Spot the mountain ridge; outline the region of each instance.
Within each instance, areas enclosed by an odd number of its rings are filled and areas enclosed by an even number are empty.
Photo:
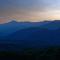
[[[0,24],[0,36],[3,35],[5,35],[3,36],[11,34],[19,30],[27,29],[28,28],[34,27],[37,28],[35,27],[41,28],[45,28],[51,30],[56,30],[60,28],[60,21],[58,20],[54,20],[56,21],[49,21],[37,22],[20,22],[12,21],[8,23],[4,24]]]
[[[32,48],[33,47],[34,48],[34,47],[40,48],[40,47],[48,47],[48,46],[60,46],[60,26],[57,26],[60,25],[60,21],[54,21],[52,22],[52,21],[51,22],[49,21],[49,22],[47,22],[47,23],[45,22],[43,23],[43,25],[40,25],[40,21],[39,24],[37,23],[38,25],[37,26],[35,25],[35,26],[32,26],[32,25],[30,26],[30,24],[27,24],[26,25],[23,22],[24,26],[27,26],[27,28],[25,27],[25,28],[22,26],[21,25],[18,25],[18,28],[19,26],[23,27],[24,29],[13,30],[13,32],[10,32],[11,34],[9,34],[7,36],[2,36],[2,37],[0,36],[0,43],[3,44],[3,49],[5,46],[4,46],[4,43],[6,45],[7,48],[8,46],[12,46],[10,47],[12,50],[13,48],[17,48],[16,50],[22,49],[22,48],[26,48],[27,46],[28,48]],[[52,27],[52,26],[54,27],[55,26],[58,27],[58,29],[52,29],[50,27]],[[50,27],[46,28],[46,26],[50,26]],[[12,30],[12,28],[11,29],[8,29],[10,31]],[[12,25],[14,24],[10,25],[11,27],[13,27]],[[0,33],[0,35],[2,35],[2,33]],[[49,30],[48,28],[50,28]],[[16,25],[13,25],[16,26]],[[4,33],[7,34],[7,33]],[[51,24],[53,24],[51,25]],[[56,25],[56,24],[58,24]],[[12,48],[12,47],[14,47]],[[15,22],[14,22],[15,23]],[[36,22],[35,22],[36,23]],[[19,24],[20,24],[20,23]],[[32,23],[33,24],[33,23]],[[45,24],[46,23],[46,24]],[[27,25],[28,25],[28,26]],[[8,45],[8,46],[7,45]],[[19,47],[18,46],[19,46]],[[18,48],[17,48],[18,47]],[[8,49],[8,48],[7,49]]]

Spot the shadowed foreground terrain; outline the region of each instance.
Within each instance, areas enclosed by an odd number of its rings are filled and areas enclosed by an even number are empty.
[[[36,48],[37,49],[33,48],[35,49],[30,48],[26,48],[19,52],[13,51],[0,51],[0,57],[4,57],[8,59],[7,57],[9,57],[9,59],[14,59],[18,60],[22,59],[20,60],[26,60],[24,59],[29,60],[46,60],[44,59],[48,60],[60,60],[60,51],[60,47],[49,47],[47,48],[38,48],[40,49]],[[19,58],[20,59],[18,59],[18,58]],[[59,59],[58,59],[58,58],[59,58]]]

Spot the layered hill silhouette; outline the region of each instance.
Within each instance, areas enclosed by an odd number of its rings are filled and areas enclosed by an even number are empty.
[[[37,22],[20,22],[12,21],[8,23],[2,24],[0,24],[0,36],[5,36],[15,32],[19,30],[20,30],[33,27],[46,28],[50,30],[55,30],[60,28],[60,21],[56,21],[58,20],[54,21],[49,21]]]
[[[12,50],[14,48],[15,51],[17,48],[18,46],[18,48],[31,47],[40,47],[53,46],[60,46],[60,21],[56,20],[57,21],[51,21],[37,22],[19,22],[13,21],[6,24],[4,24],[0,25],[0,28],[3,30],[0,30],[0,43],[4,45],[3,46],[5,45],[6,47],[6,49],[9,45]],[[12,44],[13,48],[11,46]]]

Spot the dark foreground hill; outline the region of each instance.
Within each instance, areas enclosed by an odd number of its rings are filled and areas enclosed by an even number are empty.
[[[56,30],[49,30],[45,28],[33,27],[27,29],[19,30],[19,31],[17,31],[14,33],[8,36],[6,40],[12,40],[12,41],[16,41],[17,42],[17,41],[22,41],[28,44],[30,44],[30,47],[31,45],[33,46],[33,45],[36,45],[37,47],[41,45],[41,46],[48,46],[48,45],[60,45],[60,28]],[[33,45],[32,44],[33,44]]]
[[[36,48],[37,47],[40,48],[40,47],[46,47],[50,45],[52,45],[52,46],[56,44],[59,45],[58,43],[59,43],[59,40],[58,41],[53,39],[54,38],[54,36],[57,37],[55,36],[56,35],[56,33],[51,36],[51,34],[53,32],[54,33],[53,31],[50,31],[48,29],[42,29],[38,27],[32,27],[27,29],[19,30],[19,31],[17,31],[11,34],[12,34],[5,37],[0,37],[0,44],[5,44],[6,46],[9,45],[11,47],[10,50],[17,50],[18,51],[18,50],[21,50],[22,48]],[[11,46],[10,45],[11,44]],[[5,47],[4,45],[3,45]],[[58,32],[59,33],[59,32]],[[54,36],[53,35],[54,35]],[[51,39],[52,39],[52,40]],[[57,41],[57,42],[56,42]]]

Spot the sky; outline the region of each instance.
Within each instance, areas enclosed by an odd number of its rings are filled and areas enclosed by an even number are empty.
[[[0,0],[0,23],[3,23],[8,22],[14,20],[19,21],[17,22],[24,21],[35,22],[39,21],[52,20],[59,20],[60,18],[60,0]]]

